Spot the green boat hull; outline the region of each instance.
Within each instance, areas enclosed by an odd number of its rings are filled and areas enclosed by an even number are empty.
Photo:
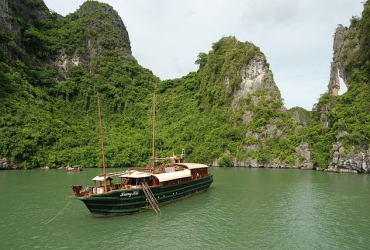
[[[141,212],[150,208],[150,204],[142,188],[136,189],[126,189],[116,190],[106,193],[93,195],[89,197],[75,197],[82,201],[94,216],[108,216],[123,215]],[[209,176],[170,186],[158,186],[150,187],[155,199],[157,200],[159,206],[183,199],[206,191],[209,188],[213,181],[213,175],[207,175]]]

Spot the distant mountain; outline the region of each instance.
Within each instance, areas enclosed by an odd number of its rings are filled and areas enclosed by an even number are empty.
[[[164,156],[185,150],[187,161],[203,162],[215,166],[235,166],[283,168],[327,169],[329,160],[336,157],[337,137],[350,139],[353,150],[364,154],[364,158],[368,159],[369,136],[344,129],[347,123],[340,110],[348,110],[345,105],[360,102],[361,93],[353,97],[351,86],[342,98],[324,93],[312,112],[298,107],[287,110],[263,52],[251,42],[240,42],[234,37],[223,37],[212,45],[212,49],[208,53],[200,52],[196,59],[199,69],[181,78],[161,81],[150,70],[140,66],[132,54],[129,35],[123,22],[115,10],[107,4],[94,1],[86,1],[78,10],[64,17],[48,9],[43,1],[13,1],[9,0],[0,5],[0,41],[0,79],[0,168],[34,168],[44,166],[54,167],[78,164],[87,167],[101,166],[101,157],[96,94],[100,93],[105,131],[105,153],[108,167],[130,167],[147,163],[151,153],[150,145],[151,122],[150,118],[153,92],[157,92],[157,105],[160,116],[156,141],[158,156]],[[365,14],[362,19],[355,18],[343,39],[355,39],[343,44],[343,48],[356,47],[353,54],[344,53],[333,59],[333,69],[345,69],[349,86],[362,85],[361,90],[366,92],[367,80],[355,74],[367,62],[363,57],[367,47],[352,44],[361,35],[352,35],[367,19]],[[356,109],[356,117],[363,116],[368,110],[366,105]],[[342,144],[348,161],[355,159],[346,150],[346,144]],[[366,162],[358,171],[367,172],[370,163]],[[361,64],[356,55],[365,60]]]

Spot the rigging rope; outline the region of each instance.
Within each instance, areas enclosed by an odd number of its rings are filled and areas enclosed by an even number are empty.
[[[66,208],[70,203],[72,200],[70,200],[62,210],[53,218],[44,224],[44,227],[46,225],[58,217]]]

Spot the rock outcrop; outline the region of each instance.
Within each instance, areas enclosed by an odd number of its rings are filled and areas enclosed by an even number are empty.
[[[342,25],[338,25],[334,35],[333,48],[333,56],[331,68],[330,80],[328,86],[328,93],[334,96],[338,96],[338,92],[340,88],[340,83],[339,78],[343,79],[345,85],[348,87],[351,81],[350,77],[352,72],[349,73],[347,65],[354,62],[349,61],[353,54],[359,51],[360,45],[359,33],[356,29],[356,25],[352,25],[349,27],[343,27]],[[369,173],[370,165],[370,149],[368,149],[366,145],[354,145],[349,148],[345,148],[343,141],[346,136],[350,135],[351,132],[343,130],[338,130],[336,133],[336,139],[331,150],[331,158],[330,158],[327,171],[338,172],[359,173],[357,172],[365,173]],[[331,124],[328,124],[329,108],[330,110],[330,103],[321,110],[321,121],[326,129]],[[352,21],[359,21],[354,16]],[[343,119],[347,119],[349,117],[343,117]]]
[[[272,109],[276,109],[276,112],[285,112],[286,110],[282,102],[279,91],[273,79],[273,75],[269,68],[265,58],[261,56],[257,56],[251,60],[248,64],[243,66],[240,72],[241,81],[239,90],[234,93],[234,98],[232,104],[234,107],[240,98],[246,98],[252,95],[253,105],[258,106],[261,99],[267,100],[271,100],[271,102],[281,103],[281,106],[273,107],[274,106],[269,107]],[[250,158],[244,161],[239,161],[235,160],[234,165],[237,166],[247,166],[255,168],[263,167],[266,168],[292,168],[313,169],[313,164],[311,160],[311,154],[309,145],[303,141],[301,144],[296,147],[293,154],[295,161],[294,163],[287,163],[279,159],[271,159],[265,162],[258,161],[257,159]],[[285,139],[289,136],[285,133],[284,129],[276,125],[280,118],[276,118],[269,121],[271,122],[264,127],[262,133],[249,131],[247,132],[246,137],[251,137],[257,140],[264,141],[276,137]],[[253,111],[247,109],[243,117],[244,123],[247,123],[256,117]],[[247,146],[247,150],[257,151],[261,149],[259,145],[252,144],[252,145]],[[266,95],[262,96],[253,94],[260,90]]]
[[[86,34],[83,44],[77,44],[75,49],[72,51],[68,51],[65,47],[61,48],[56,59],[56,66],[59,72],[63,74],[69,70],[72,66],[78,66],[87,71],[94,73],[94,62],[99,61],[99,57],[106,53],[115,53],[120,57],[126,60],[136,61],[135,60],[131,53],[131,46],[128,32],[121,18],[115,10],[110,5],[93,1],[86,1],[76,12],[71,14],[77,23],[79,20],[83,21],[86,26]],[[68,37],[63,39],[69,39]]]
[[[219,159],[213,160],[212,165],[216,166],[223,165],[243,167],[262,168],[297,168],[314,169],[309,144],[303,141],[299,144],[290,142],[289,137],[305,125],[285,109],[279,89],[274,81],[273,76],[266,58],[259,48],[248,42],[243,43],[238,41],[233,37],[224,37],[218,43],[214,44],[213,49],[208,56],[208,63],[200,70],[207,69],[207,88],[213,89],[212,82],[218,84],[217,79],[222,79],[224,88],[231,99],[231,110],[241,119],[235,125],[236,129],[243,132],[244,136],[237,149],[244,153],[236,153],[226,147]],[[207,65],[211,61],[217,61],[217,64]],[[275,145],[282,145],[281,149]],[[280,154],[280,150],[285,151]]]
[[[344,79],[343,70],[344,67],[341,59],[343,56],[343,48],[345,43],[344,39],[345,31],[346,30],[342,25],[338,25],[334,35],[333,48],[333,57],[331,65],[330,80],[329,79],[328,89],[329,93],[335,96],[337,96],[340,88],[340,84],[339,75]],[[345,83],[348,81],[344,81]]]
[[[240,85],[240,89],[233,93],[234,97],[232,104],[234,106],[238,101],[241,97],[245,97],[249,94],[253,94],[258,90],[264,88],[271,88],[275,87],[275,83],[273,82],[272,78],[272,74],[268,67],[265,59],[261,56],[257,56],[251,60],[248,64],[243,66],[239,73],[241,80]],[[265,82],[264,79],[272,79]],[[228,84],[226,80],[225,82],[226,86]]]
[[[349,33],[353,33],[353,30],[342,25],[338,25],[335,32],[334,36],[333,45],[333,56],[331,66],[330,78],[328,86],[328,90],[329,94],[336,96],[338,95],[338,92],[341,87],[340,84],[340,77],[344,83],[347,88],[349,87],[350,77],[350,72],[346,72],[346,61],[349,55],[350,54],[355,52],[359,47],[359,41],[357,37],[349,36]]]
[[[11,163],[10,161],[4,158],[0,158],[0,170],[3,170],[20,169],[23,168],[19,165]]]
[[[22,26],[21,22],[30,23],[32,24],[38,21],[46,18],[50,13],[43,1],[38,1],[37,3],[33,3],[29,1],[13,0],[15,1],[2,0],[0,3],[0,32],[3,32],[9,35],[11,37],[2,37],[6,40],[0,43],[0,47],[4,53],[6,55],[13,59],[22,59],[28,61],[25,57],[26,55],[20,51],[22,51]],[[19,16],[21,18],[15,18],[15,16]]]
[[[331,151],[332,158],[331,159],[327,171],[334,172],[339,172],[362,173],[370,173],[370,149],[364,149],[359,152],[352,147],[351,146],[350,152],[346,153],[345,149],[342,145],[342,141],[344,133],[342,132],[337,135],[337,143],[334,144]]]

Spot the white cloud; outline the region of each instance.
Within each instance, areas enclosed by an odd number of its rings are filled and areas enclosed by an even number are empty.
[[[338,24],[348,25],[352,16],[360,16],[363,9],[362,1],[344,0],[329,1],[317,0],[160,0],[155,1],[147,0],[108,0],[102,1],[109,4],[119,13],[129,32],[133,54],[141,65],[152,70],[154,74],[163,79],[169,79],[181,77],[192,71],[198,70],[194,63],[200,52],[208,52],[213,44],[224,36],[235,36],[238,40],[251,42],[258,46],[266,56],[274,75],[274,79],[282,94],[287,108],[299,106],[310,110],[321,94],[327,91],[332,53],[333,34]],[[64,16],[75,11],[83,4],[84,0],[45,0],[46,5],[51,9]]]

